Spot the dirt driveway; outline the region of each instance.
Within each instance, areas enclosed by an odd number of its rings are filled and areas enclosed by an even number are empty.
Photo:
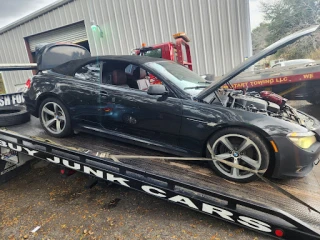
[[[24,237],[32,239],[157,239],[268,239],[252,232],[223,222],[204,215],[164,201],[123,187],[100,185],[88,190],[84,186],[88,180],[87,176],[78,173],[66,179],[62,178],[56,166],[39,164],[43,165],[20,177],[0,186],[0,239],[20,239]],[[34,234],[29,232],[38,226],[42,227]]]

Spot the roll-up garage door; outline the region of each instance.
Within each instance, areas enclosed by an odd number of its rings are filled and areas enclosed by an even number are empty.
[[[28,40],[31,52],[35,52],[35,46],[42,43],[46,43],[67,42],[76,43],[81,42],[87,40],[87,37],[84,22],[74,24],[70,25],[60,28],[56,29],[29,37]]]

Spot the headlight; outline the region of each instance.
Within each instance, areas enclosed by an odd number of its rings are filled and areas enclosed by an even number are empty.
[[[306,149],[307,149],[310,147],[317,141],[314,133],[312,132],[302,133],[298,133],[294,132],[287,135],[288,140],[289,139],[296,145],[301,148]]]

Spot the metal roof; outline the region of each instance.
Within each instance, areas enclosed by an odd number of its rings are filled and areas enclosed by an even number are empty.
[[[1,34],[12,29],[25,23],[46,13],[47,12],[51,11],[61,6],[70,2],[75,1],[73,0],[57,0],[57,1],[51,4],[32,13],[14,22],[7,25],[0,29],[0,34]]]

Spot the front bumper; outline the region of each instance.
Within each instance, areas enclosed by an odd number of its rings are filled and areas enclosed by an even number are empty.
[[[308,149],[302,149],[293,144],[291,141],[284,136],[277,137],[272,137],[277,146],[280,152],[276,153],[276,158],[274,170],[271,177],[278,178],[283,178],[304,177],[313,169],[315,161],[319,158],[320,154],[320,144],[319,140],[315,143]],[[319,138],[319,135],[316,137]]]

